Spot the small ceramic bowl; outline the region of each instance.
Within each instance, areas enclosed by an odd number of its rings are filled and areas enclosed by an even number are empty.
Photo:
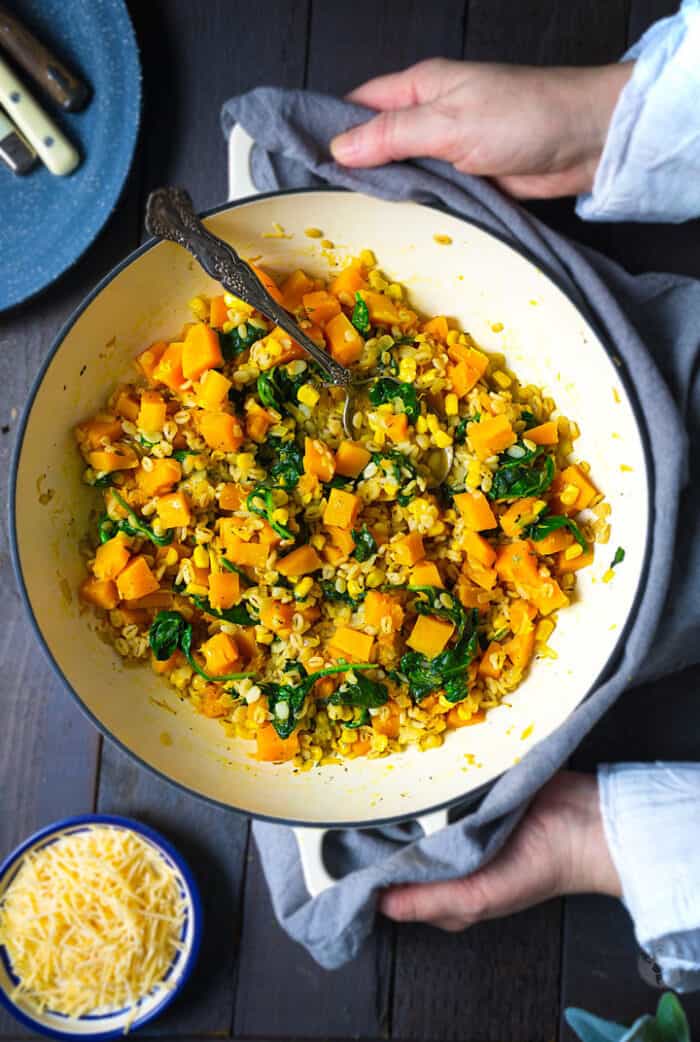
[[[134,1031],[161,1013],[176,997],[189,977],[197,958],[201,940],[202,912],[198,888],[190,869],[180,854],[156,831],[134,820],[111,815],[85,815],[65,819],[48,826],[31,836],[12,852],[0,866],[0,900],[28,855],[67,835],[87,830],[95,826],[107,826],[133,832],[151,845],[176,873],[185,905],[185,914],[181,936],[182,948],[177,953],[165,977],[169,987],[167,992],[159,992],[140,1000],[136,1008],[126,1007],[114,1011],[73,1017],[49,1011],[38,1013],[21,997],[11,998],[11,994],[17,984],[6,949],[0,943],[0,1003],[25,1026],[36,1032],[55,1038],[113,1039]]]

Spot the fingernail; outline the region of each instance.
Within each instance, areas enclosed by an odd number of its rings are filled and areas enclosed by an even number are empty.
[[[355,135],[351,132],[346,132],[334,138],[330,144],[330,149],[333,156],[338,162],[342,163],[351,158],[357,151],[357,144]]]

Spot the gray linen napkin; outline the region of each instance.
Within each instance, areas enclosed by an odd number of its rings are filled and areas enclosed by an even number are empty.
[[[690,665],[700,659],[700,469],[696,461],[688,488],[687,432],[693,437],[700,426],[700,385],[696,371],[700,333],[700,282],[678,276],[654,274],[632,277],[611,261],[560,236],[504,196],[488,182],[459,173],[442,161],[418,160],[367,170],[347,170],[333,163],[327,147],[332,136],[368,118],[368,110],[316,93],[262,87],[225,103],[221,120],[226,136],[237,122],[256,140],[252,164],[253,179],[259,190],[331,184],[382,197],[440,205],[483,224],[528,251],[539,265],[559,279],[613,345],[632,377],[647,426],[655,481],[650,566],[642,598],[620,657],[605,680],[554,734],[536,746],[520,762],[497,781],[477,806],[442,831],[425,838],[415,823],[377,830],[332,832],[326,845],[327,867],[342,880],[312,901],[304,886],[295,838],[287,827],[255,821],[254,830],[277,916],[285,930],[325,968],[336,968],[354,956],[372,928],[378,891],[390,884],[447,879],[470,873],[494,856],[519,819],[532,796],[566,760],[587,733],[625,688]],[[680,509],[683,522],[675,533]]]

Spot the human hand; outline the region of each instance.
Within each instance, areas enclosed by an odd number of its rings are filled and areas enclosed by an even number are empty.
[[[571,893],[599,893],[621,897],[621,883],[607,846],[599,805],[597,780],[594,776],[561,771],[540,791],[514,833],[491,862],[465,878],[445,882],[397,886],[382,892],[378,909],[387,917],[400,921],[422,921],[449,931],[463,930],[479,921],[511,914],[556,896]]]
[[[398,73],[375,78],[352,91],[347,99],[377,110],[380,114],[334,139],[330,145],[335,161],[350,167],[370,167],[410,157],[433,157],[450,162],[460,171],[492,178],[504,191],[521,198],[552,197],[590,191],[616,101],[632,70],[632,63],[586,68],[542,68],[456,61],[436,58],[418,64]]]

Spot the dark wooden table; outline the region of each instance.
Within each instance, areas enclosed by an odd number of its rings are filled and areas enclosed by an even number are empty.
[[[99,736],[52,675],[30,631],[12,576],[5,542],[2,552],[0,622],[2,725],[0,729],[0,857],[33,829],[64,815],[96,810],[134,815],[162,829],[183,849],[198,873],[207,913],[204,947],[197,971],[180,1000],[144,1034],[179,1039],[231,1038],[463,1040],[467,1042],[542,1042],[573,1037],[562,1020],[562,1008],[574,1004],[626,1023],[656,1003],[656,994],[637,976],[635,944],[628,916],[617,901],[589,897],[556,901],[508,919],[481,925],[462,935],[445,935],[427,928],[379,923],[372,941],[351,966],[325,974],[276,925],[247,821],[182,793],[152,776]],[[132,0],[130,5],[142,53],[145,94],[141,140],[128,184],[114,217],[82,261],[37,300],[0,318],[1,455],[8,464],[17,420],[29,387],[60,325],[101,276],[141,241],[144,197],[153,186],[168,182],[188,185],[200,209],[226,199],[226,153],[217,118],[223,100],[261,83],[342,92],[367,77],[432,56],[546,64],[593,64],[615,60],[650,23],[676,9],[677,0],[358,0],[345,4],[324,0]],[[587,770],[604,760],[697,759],[700,711],[696,697],[700,668],[627,694],[580,748],[574,765]],[[583,225],[568,201],[534,206],[548,221],[638,271],[675,270],[700,277],[699,222],[683,226]],[[0,1039],[27,1038],[26,1032],[0,1012]],[[696,1035],[700,1035],[700,999],[685,1000]]]

